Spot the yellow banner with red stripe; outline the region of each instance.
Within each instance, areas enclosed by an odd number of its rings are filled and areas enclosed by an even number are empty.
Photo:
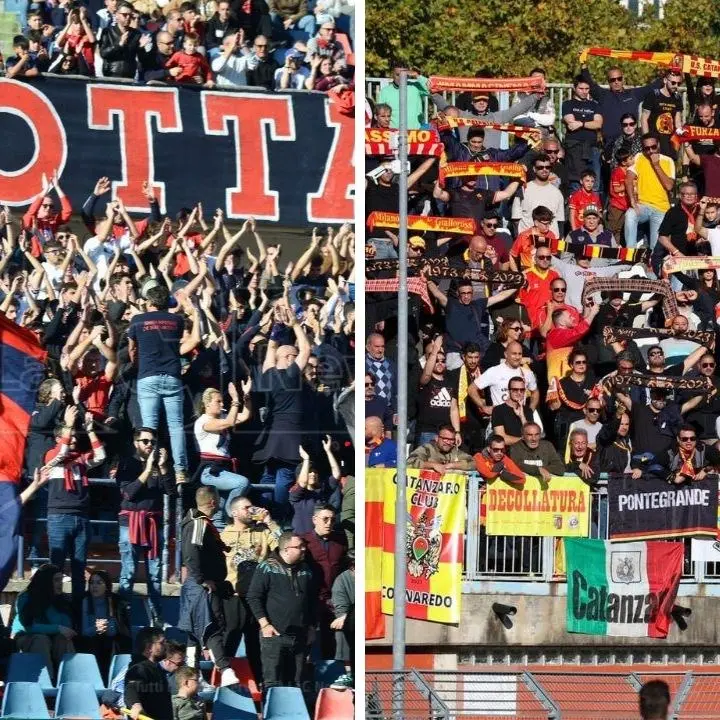
[[[588,537],[589,532],[590,508],[590,490],[588,485],[576,476],[552,476],[546,483],[527,475],[526,482],[520,490],[501,480],[490,482],[483,495],[481,513],[488,535],[524,536]]]
[[[405,546],[399,550],[404,556],[407,569],[406,580],[407,618],[443,623],[457,624],[460,618],[462,570],[466,513],[466,478],[464,474],[449,473],[442,475],[430,471],[408,470],[407,506],[408,512]],[[382,588],[381,608],[383,613],[392,615],[394,603],[395,516],[396,470],[368,470],[365,478],[381,475],[384,489],[383,521]],[[370,562],[371,556],[366,554],[366,567]]]
[[[670,68],[679,72],[686,73],[697,76],[711,77],[715,78],[720,77],[720,60],[688,54],[669,52],[640,51],[632,50],[619,50],[602,47],[590,47],[584,49],[580,54],[580,62],[585,63],[589,55],[615,59],[654,64],[660,66]]]
[[[424,232],[439,232],[465,234],[474,234],[477,229],[475,218],[465,218],[407,215],[407,226],[409,231]],[[398,213],[379,211],[374,211],[369,214],[366,224],[370,232],[377,228],[384,228],[395,229],[399,228],[400,220]]]

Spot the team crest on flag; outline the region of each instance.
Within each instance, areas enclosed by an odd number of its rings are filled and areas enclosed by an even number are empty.
[[[640,567],[641,553],[638,551],[613,551],[611,554],[611,574],[613,582],[628,584],[643,582],[640,573]]]
[[[429,518],[424,511],[416,521],[407,521],[407,535],[406,552],[408,560],[408,573],[413,577],[423,577],[427,579],[438,572],[438,567],[442,545],[442,534],[441,530],[442,516]]]

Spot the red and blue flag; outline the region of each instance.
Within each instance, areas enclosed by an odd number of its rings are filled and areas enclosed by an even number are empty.
[[[43,379],[47,354],[42,348],[37,338],[32,332],[20,327],[0,314],[0,591],[4,588],[11,574],[17,549],[18,531],[21,509],[17,488],[21,477],[26,441],[30,420],[35,404],[38,387]]]

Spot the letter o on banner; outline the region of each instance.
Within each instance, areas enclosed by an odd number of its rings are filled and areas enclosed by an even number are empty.
[[[12,206],[26,205],[41,192],[43,172],[49,180],[56,171],[59,177],[64,169],[67,157],[67,142],[65,132],[59,117],[49,100],[39,91],[31,85],[8,79],[1,79],[0,84],[0,113],[9,113],[22,118],[28,125],[33,135],[34,145],[31,160],[22,168],[9,172],[0,167],[0,197],[2,201]]]

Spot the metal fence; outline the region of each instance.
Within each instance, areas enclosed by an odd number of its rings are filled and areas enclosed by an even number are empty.
[[[470,582],[479,581],[526,581],[546,583],[554,581],[565,582],[565,576],[555,572],[556,549],[562,539],[550,537],[488,536],[480,521],[482,500],[485,490],[485,481],[477,474],[470,474],[467,478],[467,520],[463,579]],[[592,489],[590,495],[590,530],[589,537],[607,539],[609,518],[606,479],[601,479],[597,487]],[[688,583],[720,583],[720,563],[696,562],[692,559],[692,546],[689,539],[674,540],[685,545],[685,558],[682,581]]]
[[[562,138],[565,131],[564,126],[561,120],[562,116],[561,111],[562,103],[572,97],[572,85],[568,83],[548,83],[545,88],[554,108],[556,120],[555,126],[557,134]],[[366,96],[376,101],[381,89],[391,81],[386,78],[365,78]],[[501,110],[510,106],[511,94],[506,92],[496,93]],[[455,104],[460,93],[453,91],[439,93],[451,104]],[[426,99],[425,104],[425,117],[427,122],[429,118],[428,104]],[[687,102],[683,102],[683,112],[687,117],[688,107]],[[678,91],[684,96],[685,89],[679,87]],[[635,110],[639,119],[640,111],[640,105]]]
[[[480,720],[503,718],[518,718],[522,720],[635,720],[638,716],[638,693],[644,682],[660,678],[669,684],[672,699],[668,720],[706,720],[720,717],[720,672],[679,669],[659,672],[635,672],[624,670],[601,672],[550,670],[505,670],[494,668],[483,668],[476,671],[422,671],[406,670],[396,674],[389,671],[366,673],[366,718],[372,720],[430,718],[449,720],[457,718]]]

